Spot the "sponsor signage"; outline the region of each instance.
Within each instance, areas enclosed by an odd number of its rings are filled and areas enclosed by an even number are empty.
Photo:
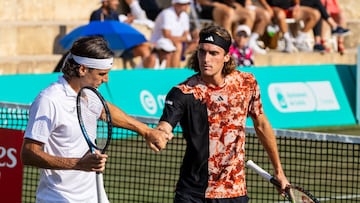
[[[13,130],[0,128],[0,196],[2,202],[21,203],[22,185],[23,172],[23,168],[22,163],[20,159],[20,155],[23,137],[23,132],[18,130]]]
[[[306,112],[329,111],[336,111],[340,109],[340,106],[337,99],[332,86],[329,81],[317,81],[313,82],[307,81],[309,82],[293,82],[275,83],[271,83],[268,87],[268,95],[270,99],[271,103],[275,109],[282,113],[293,113]]]
[[[239,70],[253,73],[256,77],[260,86],[263,104],[266,113],[274,128],[295,128],[319,126],[346,125],[356,124],[355,113],[356,115],[356,83],[355,79],[356,71],[355,66],[340,66],[328,64],[328,65],[287,66],[248,68],[243,68]],[[186,69],[176,69],[154,70],[145,69],[127,70],[114,70],[109,73],[109,82],[101,86],[100,90],[108,100],[121,108],[129,114],[137,116],[156,117],[160,117],[164,104],[166,95],[172,87],[183,81],[194,73],[193,70]],[[26,104],[30,104],[38,93],[45,87],[57,79],[58,74],[37,74],[32,75],[1,76],[0,84],[2,81],[4,87],[11,81],[22,81],[17,83],[10,89],[5,88],[4,99],[0,94],[0,101],[7,101]],[[31,90],[27,91],[25,95],[20,95],[15,93],[23,90],[23,84],[33,83],[36,81]],[[250,119],[247,125],[252,125]]]

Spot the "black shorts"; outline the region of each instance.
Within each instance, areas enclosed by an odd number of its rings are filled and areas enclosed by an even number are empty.
[[[182,192],[176,192],[174,200],[174,203],[247,203],[249,202],[249,198],[247,196],[243,196],[232,198],[227,198],[211,199],[207,199],[203,197],[193,196],[190,194]]]
[[[133,49],[134,48],[131,48],[124,50],[120,55],[121,58],[128,59],[134,58]]]
[[[203,19],[213,20],[213,14],[214,6],[200,6],[201,8],[199,11],[197,8],[197,12],[200,18]]]

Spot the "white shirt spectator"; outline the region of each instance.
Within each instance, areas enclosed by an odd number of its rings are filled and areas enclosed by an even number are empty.
[[[185,31],[189,31],[190,27],[190,23],[189,16],[187,13],[183,12],[178,17],[175,11],[174,7],[171,6],[171,7],[164,9],[158,16],[155,21],[155,25],[153,31],[150,41],[153,42],[157,42],[160,38],[164,37],[162,33],[163,29],[170,30],[172,36],[176,36],[178,37],[182,36]]]

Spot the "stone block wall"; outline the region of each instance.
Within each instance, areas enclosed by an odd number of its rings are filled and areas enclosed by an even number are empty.
[[[47,71],[49,64],[56,65],[57,60],[59,59],[64,51],[59,44],[59,40],[66,34],[78,26],[88,23],[90,13],[101,5],[99,0],[4,0],[0,0],[0,69],[13,73],[26,72],[30,71],[41,72],[41,70]],[[359,0],[338,0],[348,23],[347,24],[353,33],[346,38],[345,45],[350,48],[354,48],[360,45],[360,9],[360,5]],[[169,5],[172,0],[157,0],[161,7],[165,7]],[[144,34],[148,37],[150,33],[139,26],[139,28],[146,33]],[[259,63],[266,65],[267,60]],[[276,64],[273,59],[270,64]],[[5,71],[0,71],[1,75]],[[122,64],[121,60],[118,64]]]

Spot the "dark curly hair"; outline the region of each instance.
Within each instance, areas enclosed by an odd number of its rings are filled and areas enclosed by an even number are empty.
[[[220,37],[229,42],[233,41],[232,40],[231,36],[227,30],[220,26],[215,25],[211,25],[209,26],[204,28],[200,31],[199,35],[212,33],[210,34],[215,34]],[[196,72],[200,72],[199,62],[198,57],[198,50],[196,50],[190,57],[188,61],[187,66],[188,68],[193,70]],[[236,63],[235,61],[231,56],[229,61],[224,63],[224,68],[222,69],[222,73],[224,76],[229,74],[234,70],[236,69]],[[228,54],[229,50],[225,50],[225,54]]]

